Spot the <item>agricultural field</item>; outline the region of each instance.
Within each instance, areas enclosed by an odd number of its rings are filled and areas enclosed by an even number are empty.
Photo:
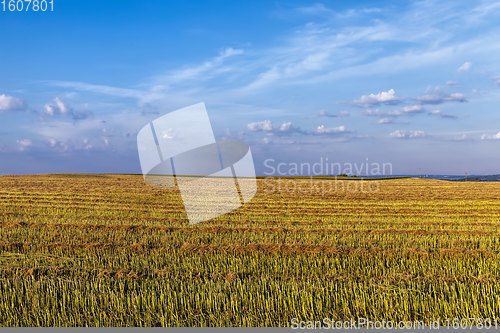
[[[278,180],[258,179],[258,194],[247,205],[211,221],[192,225],[188,224],[179,192],[175,188],[161,189],[145,185],[142,176],[130,175],[60,175],[0,176],[0,326],[290,326],[291,319],[308,320],[366,318],[373,320],[427,320],[431,318],[500,318],[500,182],[452,182],[424,179],[382,179],[370,192],[356,187],[360,180],[339,180],[332,191],[297,191],[309,188],[311,179],[287,179],[285,188],[278,189]],[[325,179],[311,180],[317,189],[336,181]]]

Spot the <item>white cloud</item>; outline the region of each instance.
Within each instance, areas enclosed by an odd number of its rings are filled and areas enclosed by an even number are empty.
[[[77,111],[72,108],[58,97],[55,97],[53,101],[44,105],[42,114],[42,118],[45,118],[45,116],[52,117],[60,115],[68,115],[72,117],[76,121],[86,119],[92,116],[92,112],[87,110],[81,111]]]
[[[378,123],[381,124],[391,124],[395,123],[394,119],[392,118],[382,118],[378,120]]]
[[[455,81],[450,80],[446,82],[446,85],[453,86],[454,86],[458,83]]]
[[[491,135],[483,134],[481,137],[482,140],[500,140],[500,130],[498,133]]]
[[[301,132],[300,127],[296,126],[290,121],[285,122],[281,123],[273,123],[269,120],[266,120],[258,122],[254,122],[247,124],[247,129],[253,132],[257,132],[261,131],[266,132],[270,135],[276,134],[277,135],[283,135],[289,133],[297,132]]]
[[[423,112],[423,107],[420,105],[415,105],[411,106],[406,106],[400,109],[392,111],[388,113],[389,115],[394,116],[408,115],[415,114]]]
[[[279,131],[284,132],[285,132],[289,131],[292,127],[292,123],[291,121],[283,123],[279,127]]]
[[[368,95],[362,95],[359,100],[354,100],[354,104],[360,106],[372,106],[382,104],[394,104],[400,102],[400,98],[396,96],[395,89],[391,89],[385,92],[383,91],[379,93],[375,94],[372,93]]]
[[[3,94],[1,94],[0,97],[0,112],[22,110],[26,108],[26,104],[24,100],[11,96]]]
[[[471,68],[472,64],[471,62],[465,62],[464,64],[460,66],[457,70],[459,72],[465,72],[469,70]]]
[[[76,138],[68,139],[64,139],[60,140],[54,137],[50,137],[44,140],[45,144],[49,146],[51,150],[61,152],[65,152],[77,150],[90,150],[94,148],[94,146],[89,139],[85,137],[82,139]]]
[[[53,148],[56,146],[58,141],[56,140],[58,139],[53,138],[49,138],[48,141],[50,147]]]
[[[52,150],[63,152],[69,151],[70,149],[71,140],[59,140],[53,137],[51,137],[46,140],[46,142]],[[88,139],[86,143],[85,141],[84,144],[88,145]]]
[[[327,128],[323,125],[319,125],[314,133],[317,134],[334,134],[350,132],[344,127],[346,126],[340,126],[332,128]]]
[[[386,113],[381,111],[378,109],[368,109],[363,111],[363,114],[367,116],[382,116],[386,114]]]
[[[319,125],[315,130],[305,131],[307,130],[302,130],[299,126],[295,126],[291,121],[281,123],[273,123],[269,120],[265,120],[263,121],[250,123],[246,126],[248,130],[254,132],[265,132],[269,136],[275,135],[279,137],[284,135],[296,133],[306,135],[326,135],[347,133],[351,133],[353,131],[346,129],[344,125],[330,128],[325,127],[325,125]]]
[[[404,130],[397,130],[391,133],[390,132],[390,136],[394,138],[407,139],[420,138],[425,136],[425,132],[420,130],[408,130],[410,131]]]
[[[254,132],[261,131],[272,131],[273,128],[270,120],[265,120],[263,121],[258,122],[254,122],[247,124],[248,131],[249,130]]]
[[[54,116],[60,114],[67,114],[69,109],[68,108],[68,107],[62,100],[57,97],[55,97],[53,102],[44,105],[44,109],[46,114],[50,116]]]
[[[28,149],[33,146],[33,143],[31,139],[18,139],[20,140],[16,140],[17,144],[18,144],[18,148],[20,151],[24,151]]]
[[[83,145],[83,149],[85,150],[89,150],[93,148],[93,145],[89,143],[89,142],[88,138],[84,138],[82,141]]]

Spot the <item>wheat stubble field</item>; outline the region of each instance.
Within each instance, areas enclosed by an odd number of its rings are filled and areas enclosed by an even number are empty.
[[[211,221],[192,226],[188,225],[178,190],[152,188],[144,183],[142,176],[124,175],[39,175],[35,176],[0,176],[0,326],[290,326],[290,319],[308,320],[366,318],[373,320],[426,320],[430,318],[500,318],[500,182],[467,183],[419,179],[380,180],[380,191],[372,193],[338,191],[325,194],[271,191],[275,187],[271,180],[259,180],[259,192],[251,202],[235,211]]]

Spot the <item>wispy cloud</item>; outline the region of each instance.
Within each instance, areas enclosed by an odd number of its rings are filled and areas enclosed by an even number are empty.
[[[333,16],[336,12],[328,8],[324,5],[320,3],[315,3],[315,4],[305,7],[299,7],[297,10],[302,13],[308,15],[326,15]]]
[[[396,123],[395,119],[393,118],[389,118],[385,117],[387,118],[382,118],[377,121],[380,124],[392,124]]]
[[[385,125],[392,124],[408,124],[408,122],[406,121],[401,121],[396,118],[398,117],[392,116],[388,117],[381,118],[376,122],[379,124]]]
[[[382,116],[386,115],[386,112],[383,112],[378,109],[368,109],[363,111],[363,115],[372,117],[372,116],[376,117],[377,116]]]
[[[468,136],[466,135],[468,134],[460,134],[462,135],[455,136],[452,140],[457,142],[461,142],[470,140]]]
[[[245,50],[229,47],[222,50],[216,57],[201,64],[172,71],[167,73],[168,74],[158,76],[156,80],[169,85],[177,83],[192,83],[193,81],[206,80],[216,75],[226,72],[230,68],[221,68],[225,61],[228,58],[243,54]]]
[[[426,136],[425,132],[420,130],[397,130],[389,134],[391,138],[406,139],[411,139],[422,138]]]
[[[459,103],[467,102],[467,99],[465,95],[461,93],[454,93],[450,94],[444,93],[432,93],[434,94],[429,94],[418,97],[417,98],[418,101],[423,104],[431,104],[435,105],[440,104],[447,102],[461,102]]]
[[[459,72],[464,72],[469,71],[470,67],[471,69],[472,63],[470,62],[466,62],[460,66],[457,70]]]
[[[320,117],[337,118],[347,117],[350,116],[350,112],[343,110],[336,113],[330,112],[324,110],[320,110],[317,115]]]
[[[81,82],[71,81],[46,81],[48,84],[59,87],[65,88],[74,89],[78,91],[85,91],[105,95],[118,97],[125,98],[131,98],[136,99],[144,103],[164,97],[164,94],[158,92],[153,89],[151,91],[134,89],[123,88],[105,85],[94,84]]]
[[[80,150],[101,149],[108,147],[113,139],[117,140],[117,145],[124,145],[128,139],[123,132],[118,133],[117,125],[110,126],[105,122],[94,119],[87,119],[77,122],[69,122],[62,119],[47,122],[43,122],[31,131],[38,139],[33,144],[33,148],[42,149],[47,149],[60,152]]]
[[[434,110],[430,112],[429,115],[439,116],[439,117],[447,119],[455,119],[459,118],[455,115],[450,113],[444,112],[440,110]]]
[[[358,8],[339,13],[319,3],[297,9],[304,15],[318,15],[317,20],[296,28],[294,32],[281,38],[282,42],[273,47],[244,49],[232,47],[223,48],[217,55],[199,63],[190,64],[178,69],[163,71],[138,85],[139,89],[124,88],[79,82],[51,81],[51,85],[113,96],[136,99],[142,104],[153,102],[176,101],[181,103],[208,98],[237,101],[243,97],[255,94],[269,94],[271,90],[283,86],[317,84],[327,81],[334,81],[340,78],[394,73],[446,63],[459,57],[464,57],[464,53],[488,50],[491,54],[500,49],[495,32],[487,30],[480,38],[473,38],[466,34],[459,39],[453,38],[472,25],[480,24],[480,19],[468,20],[471,12],[482,18],[496,11],[496,6],[475,5],[465,6],[451,2],[422,1],[401,7],[396,16],[389,8]],[[391,90],[364,95],[353,103],[366,107],[398,103],[401,99]],[[368,20],[347,20],[340,27],[336,19],[361,16],[381,12],[380,18]],[[439,104],[439,96],[422,96],[422,103]],[[389,47],[394,44],[398,52],[383,52],[380,43]],[[452,95],[449,100],[461,100]]]
[[[406,106],[400,109],[395,110],[388,113],[388,115],[398,117],[396,116],[408,115],[412,115],[416,114],[421,113],[424,111],[423,107],[420,105],[413,105],[411,106]]]

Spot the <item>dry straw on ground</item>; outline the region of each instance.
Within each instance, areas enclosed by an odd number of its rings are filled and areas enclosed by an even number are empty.
[[[339,192],[302,194],[272,191],[269,181],[259,180],[259,193],[251,202],[231,213],[211,221],[192,226],[188,225],[179,193],[174,189],[155,189],[144,184],[142,177],[121,175],[42,175],[38,176],[1,176],[0,182],[0,326],[187,326],[288,326],[292,317],[307,320],[330,318],[337,320],[364,317],[373,320],[425,320],[429,318],[499,318],[500,312],[500,183],[471,183],[416,179],[380,180],[380,191],[375,193],[355,193]]]

